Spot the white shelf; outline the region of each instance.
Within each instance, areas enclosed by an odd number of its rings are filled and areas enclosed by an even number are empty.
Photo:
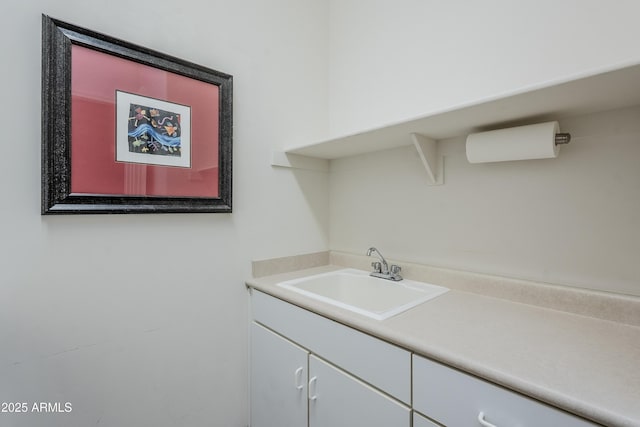
[[[287,148],[285,153],[324,159],[333,159],[386,149],[415,144],[412,134],[422,135],[435,141],[492,129],[529,124],[640,105],[640,64],[627,65],[574,77],[561,81],[556,81],[449,109],[424,116],[358,133],[328,140]],[[429,158],[424,162],[428,172],[433,159]]]

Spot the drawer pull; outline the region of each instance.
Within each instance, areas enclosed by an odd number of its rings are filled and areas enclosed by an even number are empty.
[[[309,380],[308,389],[308,397],[310,401],[314,401],[317,399],[316,388],[317,377],[315,376]]]
[[[304,386],[301,380],[302,378],[303,367],[300,367],[295,371],[294,376],[294,383],[297,390],[302,390]]]
[[[478,415],[478,422],[484,427],[497,427],[497,426],[491,423],[487,422],[484,418],[484,412],[480,412]]]

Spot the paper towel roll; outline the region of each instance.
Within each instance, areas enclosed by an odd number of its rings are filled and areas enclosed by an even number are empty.
[[[467,158],[470,163],[481,163],[531,159],[552,158],[557,157],[559,149],[555,142],[555,136],[559,131],[559,125],[557,121],[472,134],[467,137],[466,144],[466,150]]]

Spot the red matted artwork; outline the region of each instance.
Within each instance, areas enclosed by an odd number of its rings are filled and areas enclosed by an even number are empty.
[[[231,105],[232,77],[228,75],[43,16],[43,213],[139,213],[162,212],[231,212]],[[69,108],[61,108],[60,99],[67,100]]]

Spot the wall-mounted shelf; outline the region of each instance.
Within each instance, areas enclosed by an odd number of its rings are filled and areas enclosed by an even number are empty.
[[[391,124],[363,132],[313,143],[287,148],[285,153],[323,159],[333,159],[414,144],[419,151],[428,155],[422,157],[427,172],[434,183],[438,180],[436,171],[438,162],[432,143],[423,141],[436,141],[491,129],[535,123],[640,105],[640,64],[626,65],[573,77],[474,102],[406,121]],[[411,134],[418,134],[417,139]]]

